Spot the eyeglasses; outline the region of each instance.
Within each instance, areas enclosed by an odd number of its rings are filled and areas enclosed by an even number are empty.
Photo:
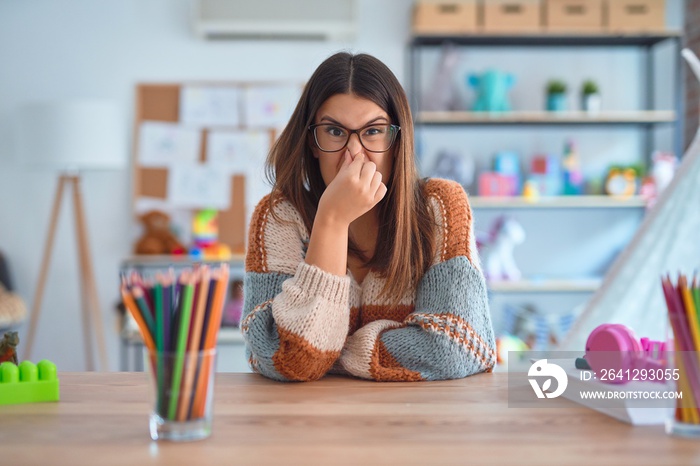
[[[328,123],[309,125],[308,130],[313,133],[316,145],[322,152],[336,152],[344,149],[347,145],[352,134],[357,134],[361,144],[368,152],[384,152],[390,149],[395,141],[401,126],[384,124],[371,124],[359,129],[351,130],[339,125]]]

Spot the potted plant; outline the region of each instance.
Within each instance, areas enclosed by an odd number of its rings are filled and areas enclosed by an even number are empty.
[[[581,90],[581,108],[588,113],[599,113],[601,106],[601,100],[599,90],[597,83],[591,80],[586,80],[583,84]]]
[[[566,97],[567,87],[566,83],[560,80],[550,80],[547,85],[547,96],[546,107],[548,111],[563,111],[567,109],[567,102]]]

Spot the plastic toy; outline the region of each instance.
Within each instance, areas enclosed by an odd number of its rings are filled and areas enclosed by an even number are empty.
[[[154,210],[141,215],[140,219],[144,226],[144,233],[136,244],[134,249],[136,254],[183,254],[185,250],[184,244],[180,243],[170,229],[170,218],[165,212]]]
[[[441,151],[437,156],[436,160],[431,173],[431,177],[454,180],[464,187],[469,187],[474,183],[475,165],[473,158],[465,157],[458,153],[447,151]]]
[[[652,156],[653,165],[651,170],[651,174],[657,189],[657,193],[662,192],[671,182],[676,170],[678,163],[677,158],[672,154],[659,151],[656,151]]]
[[[3,338],[0,342],[0,363],[7,361],[9,361],[15,364],[18,364],[18,360],[17,355],[16,348],[19,342],[18,332],[6,332]]]
[[[563,171],[563,195],[579,195],[583,193],[583,188],[584,182],[582,172],[581,172],[579,159],[574,142],[570,140],[566,142],[562,161]]]
[[[552,155],[537,155],[531,159],[531,175],[529,178],[537,185],[539,194],[545,196],[553,196],[561,194],[562,176],[561,161],[559,157]]]
[[[521,190],[522,180],[520,165],[520,158],[517,153],[508,151],[497,152],[495,158],[494,167],[494,171],[500,175],[508,177],[512,179],[512,191],[507,195],[515,196],[519,194]]]
[[[55,363],[48,360],[42,360],[36,365],[29,361],[24,361],[18,365],[11,362],[3,362],[0,366],[0,405],[31,403],[38,402],[58,401],[60,392]]]
[[[607,377],[606,382],[614,384],[622,384],[628,382],[628,371],[635,369],[644,369],[653,370],[665,368],[664,355],[665,343],[652,341],[647,338],[639,340],[631,329],[621,324],[602,324],[592,331],[587,340],[585,358],[593,371],[600,372],[604,370],[611,370],[615,373],[621,373],[624,377]],[[660,382],[664,381],[662,377]]]
[[[512,218],[502,216],[498,218],[492,227],[489,236],[489,240],[485,245],[483,254],[485,275],[488,280],[496,281],[499,280],[517,280],[521,278],[521,273],[516,264],[513,255],[513,251],[516,245],[524,242],[526,236],[524,230],[520,224]]]
[[[537,183],[534,179],[529,179],[523,184],[523,189],[522,196],[527,200],[532,202],[536,202],[539,198],[539,189]]]
[[[498,197],[505,196],[511,196],[515,189],[515,181],[512,177],[493,172],[485,172],[480,174],[478,184],[478,192],[480,196],[494,196]]]
[[[652,207],[661,193],[670,183],[675,173],[678,162],[677,158],[673,154],[657,151],[652,156],[652,166],[650,176],[645,177],[640,188],[640,193],[647,201],[648,207]]]
[[[605,189],[606,193],[613,196],[628,197],[635,194],[637,187],[637,171],[631,167],[611,167],[606,178],[605,185]]]
[[[459,96],[454,82],[453,77],[460,62],[460,54],[457,46],[449,44],[443,47],[441,57],[434,76],[426,94],[422,102],[422,108],[427,111],[442,111],[459,110],[458,106]]]
[[[530,349],[525,342],[516,336],[508,334],[504,334],[496,339],[497,355],[497,364],[508,364],[508,352],[522,352],[527,351]]]
[[[494,69],[489,69],[480,76],[475,74],[469,75],[468,80],[469,84],[476,89],[477,97],[473,107],[473,111],[478,112],[506,112],[511,110],[511,106],[508,99],[508,92],[515,82],[515,77],[511,74],[502,72]]]
[[[503,327],[504,331],[519,338],[532,350],[546,350],[556,345],[570,329],[576,318],[576,311],[560,312],[562,311],[546,312],[538,309],[531,304],[517,305],[510,303],[505,305],[503,311],[504,319]]]
[[[206,259],[228,259],[231,255],[230,248],[226,245],[218,242],[218,211],[214,209],[204,209],[194,214],[192,232],[194,244],[190,250],[190,255]]]

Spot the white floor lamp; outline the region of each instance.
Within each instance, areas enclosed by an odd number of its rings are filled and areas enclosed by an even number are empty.
[[[87,370],[95,370],[92,335],[95,335],[100,357],[100,367],[105,371],[108,367],[103,325],[92,264],[80,183],[82,171],[123,168],[126,161],[126,135],[123,130],[124,118],[115,103],[103,101],[86,101],[82,102],[52,102],[28,104],[20,109],[18,121],[18,152],[24,165],[41,169],[49,169],[58,173],[58,183],[53,205],[39,276],[36,287],[30,318],[29,331],[26,339],[24,358],[30,360],[41,308],[62,200],[67,186],[72,187],[72,197],[79,264],[82,319],[86,364]]]

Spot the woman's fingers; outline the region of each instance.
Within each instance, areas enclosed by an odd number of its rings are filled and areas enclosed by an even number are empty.
[[[370,184],[370,191],[371,193],[375,193],[379,187],[382,181],[382,176],[381,172],[377,171],[375,171]]]
[[[346,150],[343,154],[343,156],[341,164],[341,169],[348,166],[352,163],[353,159],[352,158],[349,150]]]
[[[360,152],[361,153],[357,154],[349,165],[350,172],[358,176],[361,172],[365,159],[364,153]],[[348,149],[348,157],[349,155],[349,151]]]
[[[385,184],[381,182],[380,182],[379,186],[374,196],[373,205],[375,205],[381,201],[383,199],[387,192],[387,188]]]
[[[361,170],[360,175],[360,179],[361,183],[369,185],[371,184],[374,175],[377,171],[377,167],[374,162],[368,161],[363,164]]]

